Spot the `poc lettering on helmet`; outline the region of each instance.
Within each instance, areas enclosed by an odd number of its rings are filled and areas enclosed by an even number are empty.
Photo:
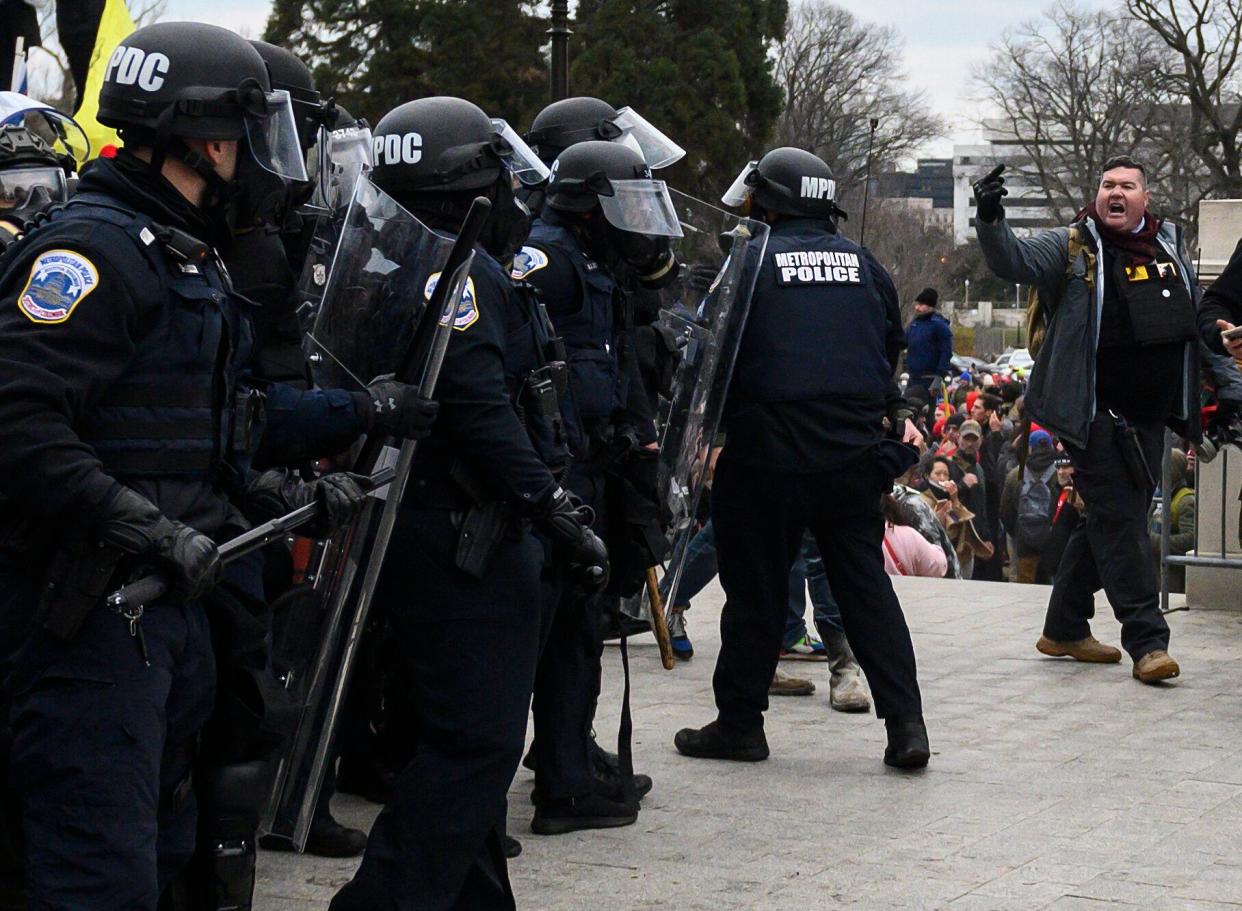
[[[164,76],[169,72],[170,60],[165,54],[157,52],[147,52],[140,48],[119,45],[111,55],[105,74],[104,81],[124,85],[137,85],[140,89],[150,92],[158,91],[165,83]]]
[[[375,135],[373,142],[374,158],[376,162],[390,165],[418,163],[422,157],[423,138],[419,132],[409,132],[402,134]]]

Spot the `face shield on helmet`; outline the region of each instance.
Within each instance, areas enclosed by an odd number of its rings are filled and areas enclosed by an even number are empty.
[[[57,154],[71,156],[76,166],[80,166],[89,156],[90,143],[81,127],[70,117],[50,106],[17,92],[3,91],[0,95],[0,126],[13,125],[21,126],[45,140]]]
[[[505,120],[498,118],[491,118],[491,123],[502,140],[508,147],[508,152],[502,152],[502,156],[511,174],[526,186],[536,186],[546,181],[549,175],[549,170],[530,147]]]
[[[625,180],[610,180],[611,195],[600,194],[598,198],[601,209],[609,224],[621,231],[650,236],[683,237],[681,226],[664,181],[652,179],[629,179]]]
[[[721,202],[726,206],[735,208],[743,206],[755,180],[751,175],[757,174],[758,160],[752,160],[740,172],[721,198]]]
[[[0,170],[0,213],[26,207],[40,190],[47,194],[48,202],[55,203],[68,201],[67,183],[63,169],[53,166],[44,167],[23,167]]]
[[[308,177],[316,186],[311,203],[314,207],[334,210],[348,205],[359,177],[373,167],[373,137],[370,128],[361,124],[329,131],[321,126],[318,140],[308,155]]]
[[[308,177],[289,92],[282,90],[264,92],[256,81],[239,89],[239,97],[245,113],[244,118],[246,133],[253,158],[263,169],[284,179],[294,181],[306,181]]]
[[[685,156],[685,151],[665,134],[650,123],[633,109],[629,107],[619,109],[617,116],[610,122],[622,131],[622,136],[612,141],[618,141],[630,146],[640,153],[651,169],[660,169],[673,164]]]

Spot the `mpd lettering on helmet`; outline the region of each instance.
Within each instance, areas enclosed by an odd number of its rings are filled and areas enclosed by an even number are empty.
[[[403,134],[388,134],[375,136],[373,140],[374,158],[377,164],[414,164],[421,160],[423,139],[420,133],[412,132]]]
[[[825,199],[832,200],[835,196],[835,181],[822,177],[802,176],[801,181],[801,187],[800,194],[802,198],[819,199]]]
[[[794,251],[774,254],[774,263],[776,267],[778,284],[783,286],[823,284],[856,285],[862,284],[860,259],[857,253],[834,251]]]
[[[110,57],[104,78],[105,82],[114,82],[119,85],[136,85],[144,91],[155,92],[163,86],[170,66],[170,60],[165,54],[157,52],[148,53],[140,48],[118,45]]]

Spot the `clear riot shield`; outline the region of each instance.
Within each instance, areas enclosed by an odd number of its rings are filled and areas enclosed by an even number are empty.
[[[306,344],[316,382],[323,387],[358,388],[364,379],[409,368],[413,352],[417,383],[427,396],[433,393],[472,260],[468,253],[446,283],[443,297],[433,294],[456,242],[434,232],[363,178],[343,219],[322,296]],[[356,522],[321,546],[308,572],[312,594],[276,628],[276,656],[285,685],[294,691],[301,708],[296,730],[279,760],[272,797],[262,826],[267,832],[290,839],[299,851],[304,847],[326,770],[332,759],[337,724],[404,487],[415,452],[415,442],[407,441],[400,448],[384,446],[375,465],[355,465],[358,471],[393,463],[397,472],[391,485],[376,492]]]
[[[672,546],[663,586],[666,604],[675,605],[686,549],[697,528],[696,515],[712,461],[712,447],[720,424],[727,392],[753,292],[758,266],[766,246],[769,228],[761,222],[741,217],[679,192],[670,190],[684,236],[675,242],[678,259],[685,264],[718,266],[717,274],[706,292],[687,288],[677,311],[666,311],[667,319],[679,329],[687,341],[675,377],[661,436],[658,485]]]

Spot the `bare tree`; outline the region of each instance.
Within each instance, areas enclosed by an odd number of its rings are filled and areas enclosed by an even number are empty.
[[[866,171],[870,117],[879,119],[874,141],[874,161],[892,163],[907,157],[945,132],[944,122],[933,114],[923,93],[903,88],[905,74],[900,66],[904,43],[895,28],[860,22],[852,13],[826,0],[804,0],[790,9],[784,40],[778,45],[774,76],[783,93],[783,113],[777,127],[777,143],[807,149],[822,157],[833,169],[842,196],[861,196],[861,182]]]
[[[1242,196],[1242,90],[1242,65],[1238,62],[1242,47],[1242,0],[1127,0],[1126,7],[1132,15],[1145,24],[1180,60],[1175,82],[1189,103],[1192,147],[1209,171],[1217,190],[1232,198]]]
[[[1000,112],[1000,131],[1024,153],[1010,166],[1031,183],[1044,189],[1057,220],[1065,224],[1095,192],[1104,161],[1113,155],[1130,154],[1145,162],[1153,191],[1165,210],[1183,217],[1195,205],[1203,192],[1196,168],[1186,169],[1187,121],[1169,76],[1176,63],[1163,43],[1142,23],[1111,11],[1086,9],[1069,0],[1059,0],[1038,19],[1027,21],[1003,34],[986,63],[975,68],[973,81],[990,107]],[[984,126],[998,125],[985,119]]]
[[[869,241],[867,245],[892,278],[901,302],[904,322],[908,322],[912,315],[914,296],[926,286],[945,288],[958,258],[951,225],[927,219],[918,211],[911,209],[908,201],[900,199],[877,198],[873,196],[869,206],[867,233]],[[845,233],[850,234],[850,227],[845,225]]]

